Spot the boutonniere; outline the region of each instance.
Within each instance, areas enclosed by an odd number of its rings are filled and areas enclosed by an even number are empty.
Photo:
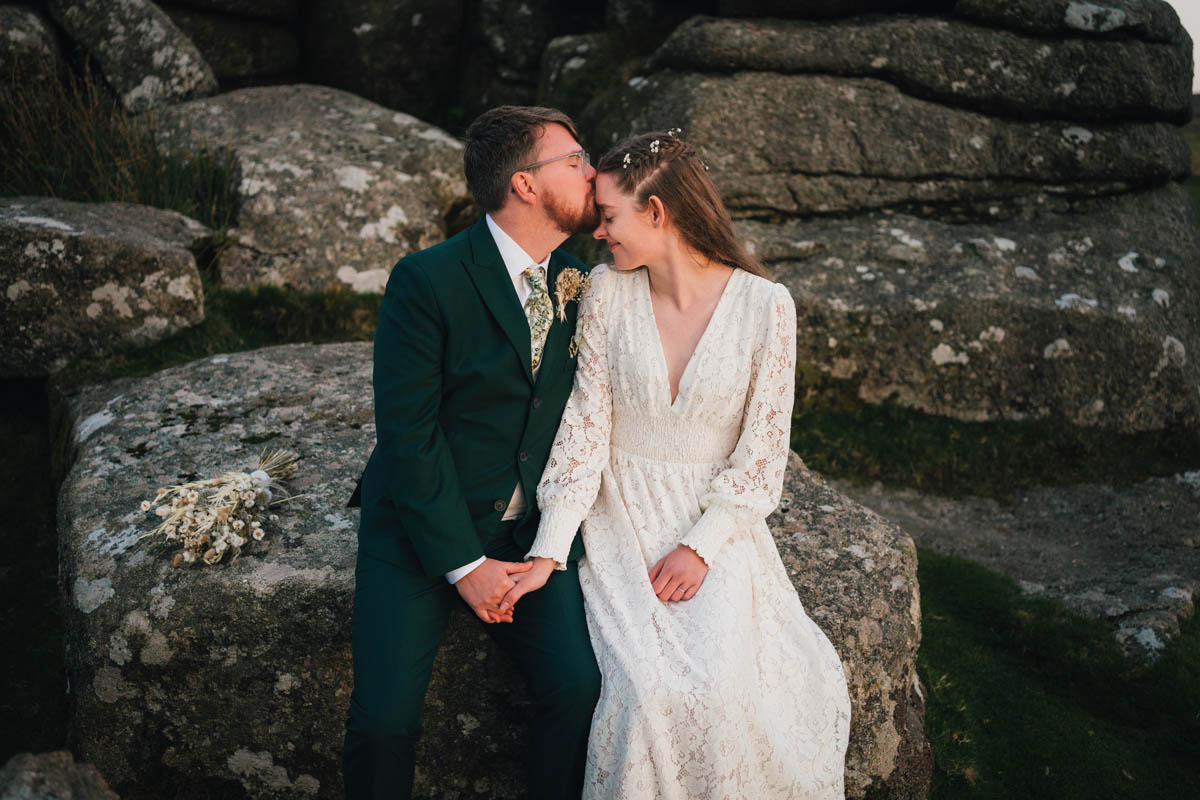
[[[556,279],[554,292],[558,307],[557,314],[560,321],[566,321],[566,304],[572,301],[577,301],[582,292],[587,288],[591,276],[585,275],[575,268],[566,268],[560,272]]]

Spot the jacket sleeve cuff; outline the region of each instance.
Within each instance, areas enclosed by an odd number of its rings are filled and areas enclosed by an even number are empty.
[[[704,561],[710,569],[713,565],[718,553],[723,544],[728,541],[737,524],[736,515],[722,505],[713,505],[704,511],[701,517],[693,527],[682,539],[679,543],[693,549]]]
[[[555,563],[555,569],[564,570],[572,543],[579,529],[583,516],[567,509],[555,508],[543,508],[535,540],[530,550],[525,556],[526,560],[539,557],[551,558]]]

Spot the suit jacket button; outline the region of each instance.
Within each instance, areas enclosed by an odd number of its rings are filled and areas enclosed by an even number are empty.
[[[542,402],[541,398],[535,396],[532,401],[532,408],[536,410],[541,406]]]
[[[502,500],[497,500],[493,503],[493,507],[495,511],[499,512],[504,510],[507,504]]]
[[[518,457],[521,462],[526,462],[529,457],[527,451],[521,451]]]

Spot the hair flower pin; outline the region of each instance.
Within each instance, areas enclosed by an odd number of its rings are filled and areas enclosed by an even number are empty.
[[[670,136],[678,138],[678,137],[682,132],[682,128],[678,127],[673,127],[667,130],[667,134]]]
[[[656,139],[651,142],[650,147],[650,153],[659,153],[660,140]]]
[[[626,169],[630,166],[631,162],[631,153],[627,152],[624,156],[623,161],[623,168]]]

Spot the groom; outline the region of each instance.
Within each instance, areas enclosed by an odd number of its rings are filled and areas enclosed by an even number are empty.
[[[464,601],[518,665],[532,698],[528,792],[531,798],[579,798],[590,723],[601,682],[586,629],[576,562],[583,549],[577,536],[567,571],[555,571],[542,589],[525,595],[517,606],[501,612],[500,601],[530,566],[522,562],[537,530],[536,489],[573,382],[575,360],[568,355],[579,303],[565,303],[566,322],[560,320],[552,297],[557,276],[566,268],[587,269],[558,247],[571,234],[596,227],[592,169],[572,121],[563,113],[547,108],[504,106],[483,113],[466,131],[464,165],[468,186],[485,216],[470,228],[440,244],[405,257],[393,268],[382,303],[374,347],[374,389],[377,442],[362,477],[353,626],[354,682],[342,755],[347,799],[410,797],[422,708],[435,654],[453,606]]]

